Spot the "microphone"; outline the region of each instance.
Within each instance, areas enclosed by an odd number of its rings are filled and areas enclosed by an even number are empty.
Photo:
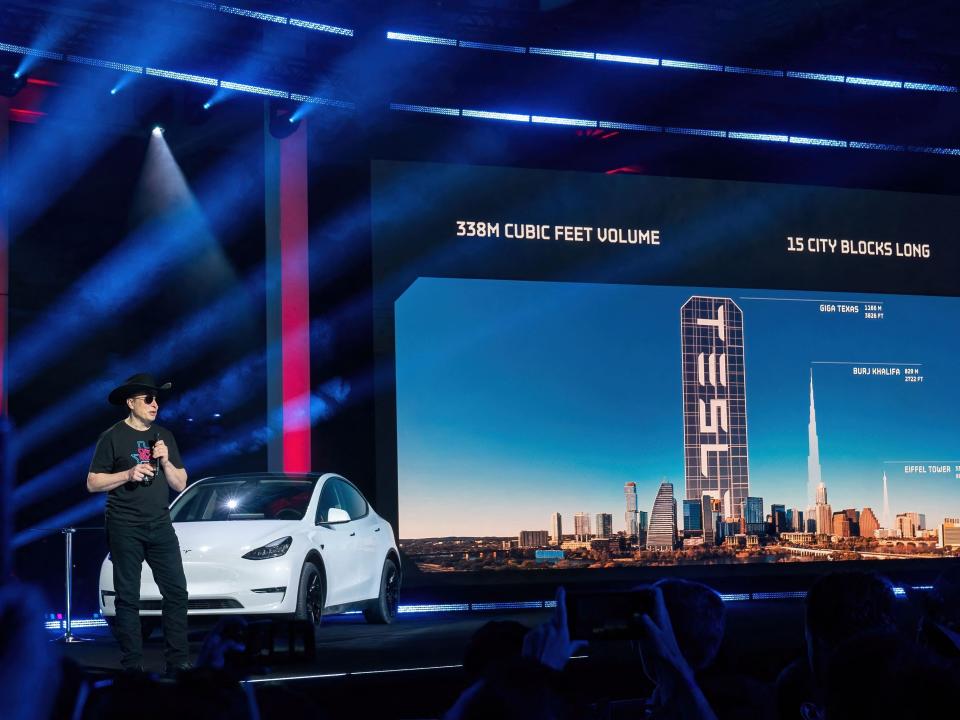
[[[158,474],[160,470],[160,458],[152,458],[151,463],[152,468],[155,474]],[[151,450],[155,447],[160,438],[159,432],[155,432],[153,440],[151,442]],[[153,478],[145,478],[143,484],[149,486],[152,482]]]

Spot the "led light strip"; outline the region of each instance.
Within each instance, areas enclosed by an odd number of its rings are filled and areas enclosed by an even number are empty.
[[[145,74],[152,76],[216,87],[220,82],[215,78],[183,73],[148,67]]]
[[[635,132],[685,135],[735,140],[838,148],[931,154],[945,156],[960,156],[960,148],[878,143],[830,138],[822,138],[782,134],[701,128],[677,127],[663,127],[658,125],[548,116],[532,115],[475,109],[461,109],[414,104],[390,103],[390,110],[470,118],[564,126],[585,127]]]
[[[63,60],[63,55],[59,53],[0,42],[0,51],[8,52],[18,54],[57,60]]]
[[[144,70],[142,66],[128,64],[74,55],[67,55],[66,60],[71,63],[88,65],[101,68],[116,70],[138,74],[143,74]]]
[[[0,51],[41,57],[108,70],[113,70],[214,87],[219,87],[229,90],[271,97],[290,99],[294,101],[355,111],[355,104],[351,102],[296,93],[290,93],[284,90],[222,80],[212,77],[157,68],[148,67],[97,58],[48,52],[6,43],[0,43]]]
[[[913,82],[856,76],[789,70],[735,66],[687,60],[638,56],[616,53],[507,45],[442,38],[426,35],[387,31],[386,39],[410,42],[451,46],[465,48],[575,59],[711,72],[832,82],[864,86],[932,92],[951,93],[960,93],[960,86],[944,84]]]
[[[521,601],[421,604],[400,605],[398,611],[402,615],[455,612],[485,612],[501,610],[527,610],[550,609],[556,607],[556,600],[532,601]],[[802,599],[806,597],[806,591],[781,591],[770,592],[718,593],[721,599],[726,602],[775,600],[782,599]],[[90,618],[79,618],[71,620],[71,627],[107,627],[107,622],[103,617],[94,616]],[[924,592],[935,590],[933,585],[914,585],[912,586],[892,586],[895,597],[902,598],[908,596],[908,590]],[[49,630],[65,630],[65,619],[45,620],[45,628]],[[335,615],[359,615],[359,610]],[[335,675],[315,675],[310,677],[329,677]]]
[[[222,4],[197,0],[173,0],[177,3],[214,11],[226,14],[274,24],[286,25],[320,32],[348,37],[354,37],[354,29],[316,22],[293,17],[289,17]]]

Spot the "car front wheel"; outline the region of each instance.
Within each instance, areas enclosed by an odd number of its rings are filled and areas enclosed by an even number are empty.
[[[297,620],[306,620],[312,623],[315,628],[321,625],[324,600],[324,590],[323,579],[317,566],[307,561],[302,568],[300,579],[296,615]]]
[[[400,575],[396,563],[390,559],[386,559],[382,571],[379,596],[372,606],[364,610],[364,617],[368,623],[381,624],[390,624],[396,619],[399,607]]]

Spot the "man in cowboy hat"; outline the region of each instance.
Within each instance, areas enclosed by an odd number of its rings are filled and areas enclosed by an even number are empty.
[[[149,564],[162,596],[162,618],[165,641],[166,673],[172,674],[188,665],[187,618],[187,591],[179,544],[169,516],[169,489],[179,492],[186,488],[187,477],[173,433],[155,423],[158,410],[157,397],[159,392],[169,390],[172,383],[158,385],[151,374],[136,374],[112,391],[108,398],[110,404],[127,407],[128,415],[101,434],[88,472],[87,489],[91,492],[107,492],[106,519],[107,539],[113,566],[116,612],[113,630],[121,650],[121,666],[129,670],[142,670],[142,641],[139,611],[141,571],[143,560]]]

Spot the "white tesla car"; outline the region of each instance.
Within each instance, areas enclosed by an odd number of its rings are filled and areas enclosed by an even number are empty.
[[[343,477],[332,473],[303,475],[262,473],[209,477],[193,483],[171,503],[170,515],[180,544],[189,597],[188,615],[261,615],[297,617],[319,625],[323,614],[361,609],[369,623],[390,623],[397,615],[401,578],[400,561],[392,526],[377,514],[356,487]],[[144,623],[146,635],[161,614],[161,595],[148,565],[144,562],[141,580],[141,618],[157,618]],[[100,611],[110,623],[115,615],[113,569],[109,554],[101,566],[99,585]]]

